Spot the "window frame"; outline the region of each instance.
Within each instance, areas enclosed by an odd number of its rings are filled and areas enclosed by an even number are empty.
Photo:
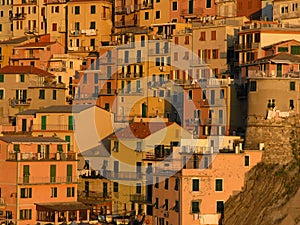
[[[215,181],[215,191],[218,192],[223,192],[224,190],[224,182],[223,178],[216,178]],[[220,186],[219,182],[221,182],[221,190],[220,188],[219,184]]]

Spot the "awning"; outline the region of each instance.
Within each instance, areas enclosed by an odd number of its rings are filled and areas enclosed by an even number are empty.
[[[85,210],[90,209],[92,208],[80,202],[62,202],[58,203],[56,202],[54,203],[35,203],[36,207],[37,205],[37,210],[42,211],[42,210],[47,211],[68,211]]]

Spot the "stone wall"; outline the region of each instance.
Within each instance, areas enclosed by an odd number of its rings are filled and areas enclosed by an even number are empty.
[[[293,152],[291,145],[291,139],[294,134],[300,134],[300,116],[294,116],[286,118],[278,118],[266,119],[262,117],[256,116],[248,116],[248,122],[246,136],[245,145],[245,149],[259,149],[260,143],[264,143],[264,151],[262,161],[268,164],[286,164],[291,161],[294,157]]]

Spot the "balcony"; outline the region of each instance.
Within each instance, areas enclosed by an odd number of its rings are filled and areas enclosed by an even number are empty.
[[[24,13],[15,13],[14,17],[13,15],[13,20],[24,20],[26,18],[26,14]]]
[[[151,199],[147,199],[147,196],[142,194],[130,194],[130,201],[133,202],[138,203],[149,204],[153,201]]]
[[[123,73],[119,73],[118,75],[118,79],[122,79],[120,80],[124,79],[126,80],[130,79],[128,80],[132,79],[136,79],[142,77],[143,77],[144,73],[129,73],[125,74]]]
[[[202,123],[201,122],[199,118],[190,118],[186,120],[186,125],[189,126],[198,126]]]
[[[119,95],[122,96],[126,95],[129,96],[129,95],[132,96],[143,96],[144,94],[143,88],[142,90],[141,88],[137,90],[128,90],[125,88],[122,90],[120,90]]]
[[[47,176],[41,177],[37,177],[29,175],[30,176],[18,177],[18,184],[24,184],[28,185],[35,184],[53,184],[70,183],[77,183],[77,178],[75,175],[74,177],[70,176],[52,177]]]
[[[43,130],[52,131],[56,130],[57,131],[73,131],[75,129],[75,125],[69,124],[71,125],[65,124],[67,125],[59,124],[45,124],[47,125],[41,124],[33,124],[32,127],[32,131]]]
[[[109,179],[116,180],[141,180],[143,178],[143,174],[134,172],[124,172],[126,171],[120,172],[108,171],[104,171],[104,172],[103,176]]]
[[[213,151],[213,147],[197,146],[182,146],[180,152],[180,154],[211,154]]]
[[[117,61],[119,65],[126,64],[124,65],[131,64],[142,64],[140,63],[145,62],[145,58],[143,57],[139,58],[118,58],[118,61]]]
[[[259,48],[260,43],[248,43],[244,44],[235,44],[235,50],[237,51],[241,51],[254,50]]]
[[[115,26],[117,28],[133,27],[134,27],[138,26],[139,22],[136,18],[136,20],[132,19],[134,20],[119,21],[116,21]]]
[[[11,99],[9,103],[12,108],[16,107],[17,106],[30,106],[31,102],[31,99]]]
[[[66,72],[66,67],[50,67],[49,70],[51,72]]]
[[[180,16],[185,17],[194,16],[198,16],[203,14],[204,13],[204,9],[202,8],[194,8],[192,9],[182,9],[180,12]]]
[[[162,55],[166,55],[170,54],[170,53],[169,49],[161,48],[163,49],[149,49],[149,56]]]
[[[104,192],[90,191],[82,191],[78,192],[78,201],[84,202],[89,201],[104,201],[111,198],[111,193]]]
[[[79,30],[70,30],[69,35],[72,36],[77,36],[81,35],[81,31]]]
[[[44,0],[45,5],[46,4],[59,3],[66,3],[69,1],[65,0]]]
[[[59,161],[72,161],[77,160],[77,155],[75,152],[61,153],[48,153],[50,154],[35,153],[29,152],[31,153],[20,153],[10,152],[12,153],[8,153],[8,155],[7,160],[14,161],[52,161],[50,160]]]
[[[100,89],[100,93],[97,94],[103,96],[105,95],[108,96],[112,96],[116,95],[117,91],[117,89]]]
[[[149,153],[147,153],[146,156],[147,157],[142,160],[149,161],[162,161],[167,159],[165,158],[167,158],[171,155],[166,155],[168,154],[164,155]]]

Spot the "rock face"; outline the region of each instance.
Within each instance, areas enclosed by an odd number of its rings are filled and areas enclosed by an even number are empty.
[[[299,155],[300,149],[300,117],[290,117],[292,118],[280,119],[271,121],[258,118],[251,118],[248,124],[249,128],[247,130],[245,148],[252,148],[263,142],[265,147],[262,162],[250,170],[245,179],[245,185],[242,192],[230,198],[225,204],[224,220],[221,224],[230,225],[272,225],[276,224],[285,225],[300,225],[300,159]]]

